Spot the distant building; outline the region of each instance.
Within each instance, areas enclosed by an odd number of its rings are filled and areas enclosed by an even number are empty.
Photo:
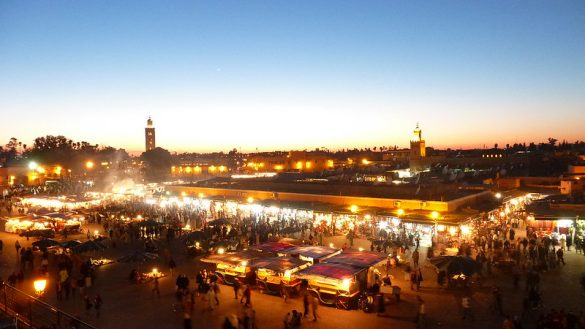
[[[561,179],[560,184],[560,190],[561,194],[566,195],[573,195],[582,194],[585,190],[585,179],[580,179],[580,177],[575,177],[577,178],[565,178]]]
[[[59,180],[70,174],[70,170],[68,171],[59,165],[40,165],[33,167],[21,165],[0,168],[0,187],[11,187],[17,185],[26,185],[31,186],[44,184],[48,181]]]
[[[334,159],[327,154],[323,152],[292,151],[287,154],[267,154],[269,155],[256,154],[248,158],[245,165],[246,171],[251,172],[265,171],[284,172],[288,172],[292,171],[297,172],[316,172],[334,169]]]
[[[145,129],[145,146],[147,152],[156,148],[155,135],[155,128],[154,128],[152,119],[149,117],[147,121],[147,126]]]

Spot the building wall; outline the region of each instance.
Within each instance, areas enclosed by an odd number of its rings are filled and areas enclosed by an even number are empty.
[[[43,184],[48,180],[52,180],[61,179],[65,174],[65,170],[59,166],[55,165],[45,166],[40,167],[36,170],[32,170],[25,166],[19,166],[0,168],[0,186],[8,187],[14,185],[36,185]]]
[[[581,179],[565,179],[560,181],[560,190],[561,194],[567,195],[574,194],[583,193],[585,190],[585,180]]]
[[[317,153],[300,151],[291,151],[287,156],[277,155],[273,156],[265,155],[254,155],[249,158],[248,159],[245,166],[246,171],[251,172],[270,172],[295,171],[308,173],[334,169],[334,160],[326,155],[321,153]]]
[[[177,166],[171,166],[171,176],[179,178],[190,178],[188,177],[197,178],[201,178],[209,176],[219,176],[228,175],[230,170],[227,166],[223,165],[181,165]]]
[[[568,168],[568,174],[585,174],[585,165],[569,165]]]

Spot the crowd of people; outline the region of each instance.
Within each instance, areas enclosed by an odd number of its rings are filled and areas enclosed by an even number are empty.
[[[511,216],[494,220],[479,220],[473,224],[472,233],[465,236],[453,237],[451,242],[458,247],[458,253],[474,259],[477,265],[477,273],[473,280],[484,281],[497,273],[509,277],[512,287],[520,289],[520,282],[524,281],[523,313],[508,317],[503,300],[505,295],[500,287],[494,287],[492,295],[494,313],[502,315],[505,329],[522,329],[523,319],[538,313],[538,328],[583,328],[583,316],[561,310],[545,311],[540,282],[544,273],[566,265],[564,254],[573,247],[582,247],[578,237],[570,240],[561,235],[544,235],[527,226],[525,222]],[[269,217],[264,214],[239,213],[229,219],[229,224],[214,225],[212,219],[217,219],[227,214],[221,210],[210,212],[194,206],[170,204],[162,206],[145,202],[140,198],[130,198],[123,200],[113,200],[88,210],[87,220],[102,225],[113,246],[140,241],[144,242],[145,249],[152,248],[156,252],[157,241],[179,238],[188,232],[185,227],[192,225],[206,233],[211,243],[234,239],[236,248],[242,249],[248,246],[267,241],[272,237],[284,236],[292,234],[310,244],[323,244],[323,237],[334,233],[334,227],[314,226],[312,222],[288,218]],[[422,281],[420,236],[414,231],[409,231],[399,224],[395,230],[382,234],[365,230],[350,230],[346,236],[349,246],[345,243],[344,247],[353,247],[353,239],[371,237],[371,250],[390,254],[387,272],[405,261],[409,263],[408,279],[412,290],[420,291]],[[211,272],[203,270],[191,277],[192,283],[187,275],[181,274],[176,279],[177,302],[176,309],[184,312],[185,326],[190,328],[190,322],[195,303],[199,299],[204,302],[205,309],[211,312],[220,304],[218,277]],[[83,288],[91,285],[94,278],[91,264],[79,261],[70,255],[64,254],[55,258],[58,281],[56,288],[59,300],[82,295],[86,309],[95,309],[98,317],[102,302],[101,297],[90,297],[83,292]],[[237,283],[234,287],[234,297],[241,300],[244,310],[242,314],[233,314],[225,318],[224,328],[255,328],[255,314],[252,305],[252,289],[250,285]],[[304,318],[312,316],[316,322],[318,303],[311,295],[302,294],[304,311],[292,310],[286,314],[283,321],[285,328],[297,328]],[[13,273],[7,280],[17,285],[32,267],[31,252],[26,247],[18,251],[22,271]],[[472,299],[466,294],[461,300],[462,316],[465,321],[473,317]],[[38,254],[41,266],[38,271],[45,271],[49,268],[47,252]],[[427,259],[441,252],[434,242],[427,250]],[[155,277],[152,281],[152,291],[154,295],[160,296],[159,280]],[[444,284],[447,273],[438,273],[437,278],[440,285]],[[416,318],[425,320],[424,302],[421,302],[423,311]],[[173,270],[176,266],[169,263],[169,269]],[[557,323],[567,323],[561,327]]]

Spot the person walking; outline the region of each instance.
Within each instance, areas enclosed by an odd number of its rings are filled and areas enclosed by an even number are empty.
[[[419,266],[419,261],[420,255],[418,249],[418,247],[412,254],[412,261],[413,259],[414,268],[418,268]]]
[[[417,312],[417,316],[416,320],[418,328],[422,329],[426,328],[426,309],[424,300],[419,296],[417,295],[418,308]]]
[[[417,286],[418,286],[417,281],[417,272],[416,270],[412,270],[410,273],[410,286],[412,291],[414,291],[414,287]]]
[[[96,294],[94,300],[94,307],[96,311],[96,316],[99,320],[100,316],[100,312],[103,300],[102,302],[102,300],[100,295],[98,294]]]
[[[286,287],[282,279],[280,282],[280,293],[283,298],[285,303],[287,303],[288,297],[288,292]]]
[[[305,293],[303,296],[303,303],[304,311],[303,315],[304,317],[308,317],[309,313],[309,307],[310,303],[309,298],[309,294],[310,293],[306,292]]]
[[[83,300],[84,302],[85,309],[86,311],[86,315],[89,316],[93,305],[88,295],[85,295]]]
[[[467,317],[471,318],[471,320],[474,320],[474,318],[473,314],[471,310],[471,298],[468,296],[464,296],[461,303],[463,312],[463,316],[462,317],[464,321]]]
[[[251,307],[251,292],[250,285],[247,285],[245,289],[241,300],[240,301],[242,304],[242,300],[246,300],[245,301],[244,305],[247,307]]]
[[[319,301],[316,295],[312,298],[311,305],[312,307],[313,321],[316,322],[319,316],[318,315],[318,311]]]
[[[152,292],[153,294],[156,293],[157,297],[160,297],[159,282],[158,277],[155,277],[153,283],[153,287]]]
[[[385,312],[385,299],[383,294],[378,294],[377,296],[376,294],[377,306],[377,316],[383,315]]]
[[[284,329],[289,329],[290,327],[289,323],[290,319],[290,312],[287,312],[284,317],[283,320]]]
[[[208,305],[210,310],[213,311],[214,307],[214,301],[216,298],[214,289],[211,287],[210,287],[207,292],[207,299]]]
[[[420,289],[421,283],[423,280],[423,278],[422,273],[420,268],[419,267],[416,271],[416,283],[417,291],[421,290]]]
[[[214,294],[214,299],[217,305],[219,306],[220,303],[219,300],[220,289],[218,284],[215,282],[214,281],[211,285],[211,289],[213,290]]]
[[[566,265],[564,259],[564,253],[563,248],[559,248],[556,252],[557,260],[557,262],[560,266],[561,262],[563,265]]]
[[[186,309],[183,313],[183,328],[186,329],[191,329],[192,327],[191,313],[188,311]]]
[[[238,294],[240,287],[240,283],[238,279],[235,279],[234,282],[233,286],[234,294],[236,301],[238,298]]]
[[[16,259],[17,257],[17,262],[19,261],[20,257],[19,258],[20,253],[19,252],[21,248],[21,246],[18,239],[17,241],[16,239],[15,246],[17,256]]]
[[[172,257],[171,258],[169,262],[169,266],[170,272],[171,277],[174,277],[174,273],[173,275],[174,270],[176,267],[176,263]]]

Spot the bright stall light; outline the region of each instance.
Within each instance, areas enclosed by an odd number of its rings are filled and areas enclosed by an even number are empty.
[[[470,229],[468,225],[461,225],[460,228],[462,234],[464,235],[468,235],[470,233]]]
[[[563,228],[571,227],[573,225],[573,221],[569,219],[561,219],[557,221],[557,226]]]
[[[342,289],[345,291],[349,291],[351,283],[351,279],[343,279],[342,284]]]

